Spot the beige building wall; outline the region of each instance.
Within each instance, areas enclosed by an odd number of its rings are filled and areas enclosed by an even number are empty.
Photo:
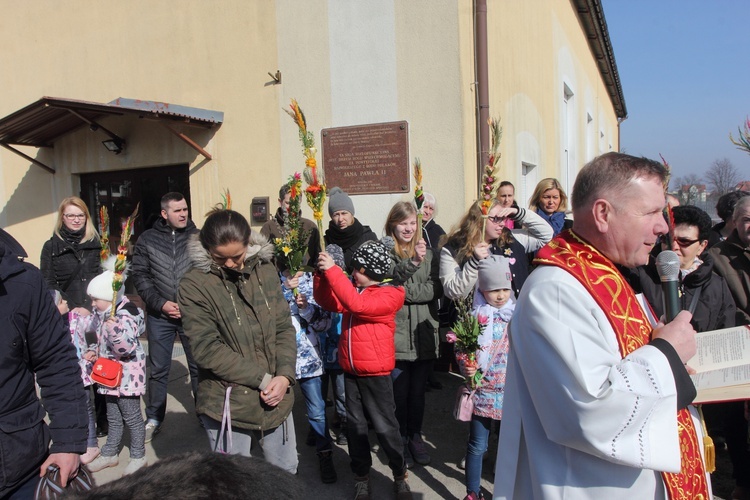
[[[231,188],[235,209],[248,216],[253,196],[269,196],[273,213],[277,190],[290,174],[304,166],[295,125],[282,110],[295,97],[302,106],[318,142],[323,128],[403,120],[410,122],[410,159],[419,156],[424,166],[424,187],[438,198],[438,221],[447,231],[477,196],[473,2],[465,0],[380,0],[376,2],[344,0],[211,1],[189,0],[178,2],[72,0],[68,2],[41,0],[34,2],[2,1],[4,15],[0,19],[0,91],[0,116],[5,116],[47,95],[106,103],[119,96],[224,111],[224,124],[212,130],[180,126],[214,157],[209,162],[156,123],[130,118],[102,122],[127,140],[127,150],[116,157],[99,144],[107,137],[83,128],[58,140],[54,149],[23,149],[28,154],[57,167],[54,175],[3,149],[0,153],[0,224],[21,240],[35,264],[44,241],[51,235],[59,200],[80,190],[77,174],[189,163],[193,217],[199,225],[224,188]],[[522,207],[538,179],[553,175],[570,187],[580,166],[599,153],[617,149],[617,119],[572,4],[555,0],[508,2],[488,0],[490,115],[500,116],[504,130],[500,177],[516,183],[519,203]],[[357,217],[380,235],[391,204],[412,194],[354,196]],[[282,84],[274,85],[267,73],[281,70]]]

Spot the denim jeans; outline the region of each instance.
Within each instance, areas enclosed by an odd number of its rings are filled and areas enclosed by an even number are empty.
[[[473,415],[470,424],[470,434],[467,449],[465,469],[465,481],[467,494],[472,492],[479,493],[481,486],[482,464],[484,452],[487,452],[492,422],[491,418]]]
[[[326,417],[326,411],[325,402],[321,388],[322,380],[321,376],[297,380],[305,400],[308,420],[316,436],[316,451],[319,452],[332,449],[328,423]]]
[[[428,360],[404,361],[396,361],[396,365],[392,373],[394,397],[396,408],[396,416],[399,423],[401,437],[410,438],[416,434],[421,434],[424,417],[426,385],[434,363],[434,359]]]
[[[333,380],[333,389],[335,408],[336,412],[342,419],[346,418],[345,399],[345,389],[344,372],[340,369],[327,369],[322,376],[322,392],[324,401],[328,393],[329,380]]]
[[[163,422],[165,417],[167,397],[167,390],[172,359],[172,355],[175,337],[179,335],[184,349],[189,370],[194,399],[197,393],[198,377],[197,366],[192,355],[187,338],[179,320],[171,320],[150,316],[147,319],[148,353],[148,365],[150,369],[147,388],[147,395],[146,415],[147,419],[152,421]]]
[[[249,457],[251,456],[252,438],[259,442],[266,461],[292,474],[297,474],[298,460],[293,416],[291,412],[284,422],[276,428],[263,431],[244,429],[232,426],[232,448],[228,453]],[[225,434],[223,443],[217,443],[222,423],[204,415],[199,416],[207,433],[212,451],[221,452],[228,449],[228,442]]]
[[[347,421],[347,438],[352,471],[357,476],[364,476],[368,474],[372,465],[372,459],[368,435],[368,425],[365,415],[365,410],[369,416],[380,444],[387,457],[394,476],[400,476],[407,472],[403,454],[403,443],[398,428],[398,423],[395,416],[395,405],[393,399],[393,384],[390,376],[357,377],[346,373],[345,382]]]

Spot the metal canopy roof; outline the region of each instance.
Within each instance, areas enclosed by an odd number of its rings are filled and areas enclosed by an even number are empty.
[[[160,102],[118,98],[106,104],[62,98],[43,97],[39,100],[5,117],[0,120],[0,146],[7,149],[53,173],[54,169],[10,146],[19,145],[37,147],[51,147],[58,138],[87,124],[92,130],[99,130],[122,145],[126,144],[123,139],[97,122],[100,118],[111,116],[131,116],[160,121],[165,128],[209,160],[212,156],[186,135],[172,127],[169,123],[184,123],[211,128],[223,122],[223,112],[183,106]]]
[[[21,145],[39,147],[51,147],[56,139],[84,125],[99,127],[95,120],[107,116],[117,116],[134,115],[141,118],[164,119],[176,122],[187,123],[208,127],[212,127],[223,122],[223,112],[175,105],[167,103],[120,98],[106,104],[62,98],[42,97],[41,99],[5,117],[0,120],[0,143],[4,145]]]

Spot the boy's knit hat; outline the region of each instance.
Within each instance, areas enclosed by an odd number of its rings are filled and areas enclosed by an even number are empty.
[[[355,252],[352,257],[352,265],[354,269],[359,271],[375,281],[383,281],[388,275],[392,266],[391,251],[395,245],[394,240],[390,237],[386,236],[381,241],[368,241],[362,244]]]
[[[479,262],[478,269],[478,278],[477,285],[480,291],[489,291],[503,289],[512,289],[511,283],[512,277],[509,265],[509,260],[505,257],[497,255],[492,255]]]
[[[97,276],[90,281],[87,288],[87,294],[94,299],[106,300],[112,302],[114,298],[113,284],[114,278],[114,271],[107,270]],[[117,298],[113,301],[118,304],[124,296],[124,287],[123,285],[117,293]]]
[[[335,212],[343,210],[355,215],[354,205],[348,194],[338,187],[333,187],[328,193],[328,206],[329,216],[332,217]]]

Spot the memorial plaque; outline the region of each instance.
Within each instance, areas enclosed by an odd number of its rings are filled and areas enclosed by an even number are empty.
[[[321,131],[322,156],[326,182],[329,189],[336,185],[349,194],[372,194],[408,192],[410,188],[409,173],[408,123],[404,121],[324,129]]]

